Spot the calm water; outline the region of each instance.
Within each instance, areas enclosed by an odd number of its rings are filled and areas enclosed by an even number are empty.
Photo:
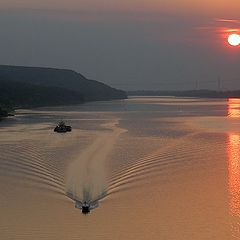
[[[146,239],[181,240],[240,239],[240,99],[221,100],[145,97],[136,97],[123,101],[101,102],[69,107],[45,108],[30,110],[19,110],[16,116],[0,122],[0,214],[0,239],[36,239],[62,240],[85,239],[107,239],[132,240]],[[74,207],[74,201],[66,196],[67,192],[81,200],[87,196],[92,201],[99,199],[99,206],[86,216]],[[53,129],[59,120],[64,120],[73,127],[73,132],[64,134],[53,133]]]

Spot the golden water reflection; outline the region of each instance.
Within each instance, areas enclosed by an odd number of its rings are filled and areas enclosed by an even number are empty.
[[[228,145],[227,149],[228,155],[228,180],[229,204],[231,219],[231,225],[232,235],[237,238],[240,238],[240,182],[240,133],[236,132],[228,132]],[[232,99],[228,99],[228,118],[240,118],[240,99],[234,98]]]
[[[228,101],[228,117],[231,118],[240,118],[240,99],[238,98],[229,98]]]
[[[240,135],[238,134],[229,133],[228,155],[228,160],[229,180],[229,184],[230,204],[230,209],[231,215],[238,216],[240,216]]]

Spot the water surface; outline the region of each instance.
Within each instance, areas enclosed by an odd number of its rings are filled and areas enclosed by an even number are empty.
[[[94,102],[77,106],[43,108],[31,110],[18,110],[16,116],[0,122],[0,192],[0,231],[1,239],[55,239],[59,240],[88,239],[136,239],[209,240],[216,239],[220,240],[240,238],[240,112],[240,100],[236,99],[223,100],[211,99],[144,97],[135,97],[127,100],[104,102]],[[99,206],[86,216],[81,214],[79,209],[74,208],[74,201],[65,195],[70,192],[79,199],[83,199],[86,193],[90,200],[100,199]],[[53,133],[53,129],[59,120],[64,120],[73,127],[73,132],[64,134]]]

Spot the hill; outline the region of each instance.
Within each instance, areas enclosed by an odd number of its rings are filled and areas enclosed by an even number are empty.
[[[119,90],[115,89],[107,85],[100,82],[94,80],[90,80],[86,78],[81,74],[71,70],[50,68],[30,67],[12,66],[0,65],[0,79],[10,82],[16,82],[24,84],[29,84],[38,86],[62,88],[63,89],[76,92],[82,96],[83,101],[96,101],[103,100],[122,99],[127,98],[126,92]]]
[[[54,105],[59,105],[74,104],[83,103],[84,101],[83,97],[80,93],[56,87],[51,87],[32,85],[34,84],[23,83],[5,80],[0,80],[0,105],[4,109],[11,108],[28,107],[32,107]]]

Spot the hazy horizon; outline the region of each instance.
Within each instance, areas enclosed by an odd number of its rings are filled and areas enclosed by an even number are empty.
[[[219,78],[221,90],[240,89],[239,73],[240,47],[232,47],[227,44],[227,35],[229,31],[239,32],[240,23],[238,10],[240,6],[240,1],[232,1],[230,5],[223,1],[198,1],[193,2],[176,0],[171,2],[163,1],[123,1],[116,4],[109,0],[101,1],[57,1],[46,1],[36,2],[25,0],[20,2],[12,0],[7,2],[0,3],[0,24],[2,31],[0,50],[2,58],[0,64],[43,67],[64,68],[75,70],[90,79],[94,79],[124,90],[177,90],[200,89],[219,89]]]

